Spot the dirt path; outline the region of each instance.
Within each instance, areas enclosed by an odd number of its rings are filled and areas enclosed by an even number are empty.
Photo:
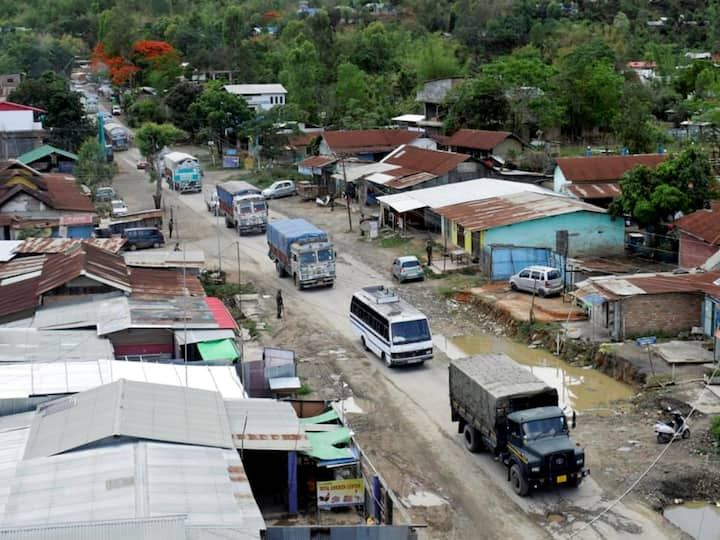
[[[328,231],[338,247],[338,282],[334,288],[297,292],[288,280],[278,279],[269,260],[263,236],[239,237],[222,226],[218,231],[199,194],[178,196],[166,191],[165,204],[174,208],[177,233],[185,249],[204,249],[209,267],[217,256],[219,232],[224,269],[232,272],[237,265],[235,243],[240,242],[242,281],[252,281],[269,296],[280,287],[286,300],[286,318],[279,322],[268,318],[268,332],[260,337],[264,343],[296,349],[300,374],[313,391],[312,397],[331,398],[340,397],[339,377],[348,382],[353,394],[366,409],[366,414],[350,416],[350,424],[364,450],[402,500],[408,500],[414,494],[432,494],[430,506],[407,504],[412,522],[426,522],[429,526],[420,536],[434,539],[567,537],[611,498],[591,480],[577,492],[542,493],[520,501],[510,492],[502,467],[487,456],[466,453],[450,419],[447,395],[447,360],[441,352],[427,367],[392,371],[360,350],[347,321],[348,300],[358,287],[389,282],[389,264],[396,252],[376,248],[360,239],[356,228],[359,214],[353,213],[355,232],[348,232],[346,209],[337,207],[335,212],[293,199],[271,201],[271,219],[302,216]],[[481,327],[474,312],[441,300],[434,293],[444,282],[434,281],[403,285],[403,294],[418,302],[422,310],[427,303],[433,330],[451,334],[480,332]],[[623,505],[579,538],[664,538],[671,534],[661,518],[630,505]],[[146,208],[152,189],[141,173],[128,168],[135,160],[130,153],[120,166],[126,171],[115,183],[134,211]],[[213,183],[227,177],[227,173],[206,172],[206,182]],[[559,523],[551,518],[553,513],[561,513],[565,520]],[[271,297],[266,299],[268,311],[273,308]]]

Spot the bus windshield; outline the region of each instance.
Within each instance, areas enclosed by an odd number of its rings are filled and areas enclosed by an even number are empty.
[[[392,332],[392,340],[393,344],[400,344],[427,341],[431,340],[430,330],[426,319],[418,319],[420,320],[396,322],[391,324]]]
[[[321,262],[325,262],[334,260],[333,259],[333,254],[332,250],[328,249],[322,249],[324,250],[319,250],[317,254],[318,256],[318,260]]]

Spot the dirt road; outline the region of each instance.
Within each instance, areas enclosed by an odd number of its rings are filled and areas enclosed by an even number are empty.
[[[270,203],[271,220],[286,216],[306,218],[330,232],[338,250],[337,281],[335,288],[297,292],[289,279],[279,280],[267,255],[264,236],[239,237],[206,212],[201,194],[177,195],[165,190],[165,207],[174,209],[176,238],[185,249],[203,249],[209,266],[216,265],[219,234],[223,268],[232,273],[237,266],[235,243],[240,243],[242,281],[253,281],[258,288],[271,296],[280,287],[285,298],[286,318],[278,323],[271,319],[264,341],[297,350],[301,373],[317,395],[325,398],[340,397],[339,377],[346,381],[367,414],[350,417],[350,424],[364,450],[402,500],[408,501],[407,510],[413,522],[426,522],[430,526],[420,534],[432,539],[507,538],[569,538],[612,499],[591,478],[579,489],[539,493],[521,500],[511,492],[504,468],[487,455],[466,452],[450,418],[447,390],[447,359],[440,351],[427,366],[411,369],[388,369],[377,359],[364,353],[351,332],[347,317],[350,295],[362,286],[389,283],[389,253],[379,253],[360,240],[357,233],[347,233],[347,216],[343,207],[332,212],[308,203],[303,205],[294,198]],[[662,538],[677,537],[659,516],[641,506],[620,504],[576,538]],[[114,183],[133,211],[151,207],[152,188],[143,172],[135,170],[136,150],[115,155],[122,172]],[[460,313],[431,323],[436,332],[439,326],[463,326]],[[215,183],[227,177],[227,173],[207,172],[205,183]],[[406,287],[438,287],[432,281]],[[353,215],[356,227],[358,214]]]

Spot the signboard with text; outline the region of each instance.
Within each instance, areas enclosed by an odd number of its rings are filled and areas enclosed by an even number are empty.
[[[332,481],[323,481],[317,482],[317,505],[318,509],[324,509],[347,506],[364,505],[364,483],[362,478],[359,479],[351,479]]]

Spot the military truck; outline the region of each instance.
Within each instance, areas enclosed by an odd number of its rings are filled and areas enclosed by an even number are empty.
[[[462,433],[466,448],[472,453],[485,449],[495,454],[507,469],[507,478],[517,495],[526,496],[532,488],[547,486],[579,486],[589,471],[585,466],[584,450],[575,444],[570,437],[567,419],[558,405],[558,392],[540,380],[504,353],[471,356],[451,361],[449,367],[449,387],[452,422],[458,421],[458,432]],[[574,428],[575,413],[571,422]]]

